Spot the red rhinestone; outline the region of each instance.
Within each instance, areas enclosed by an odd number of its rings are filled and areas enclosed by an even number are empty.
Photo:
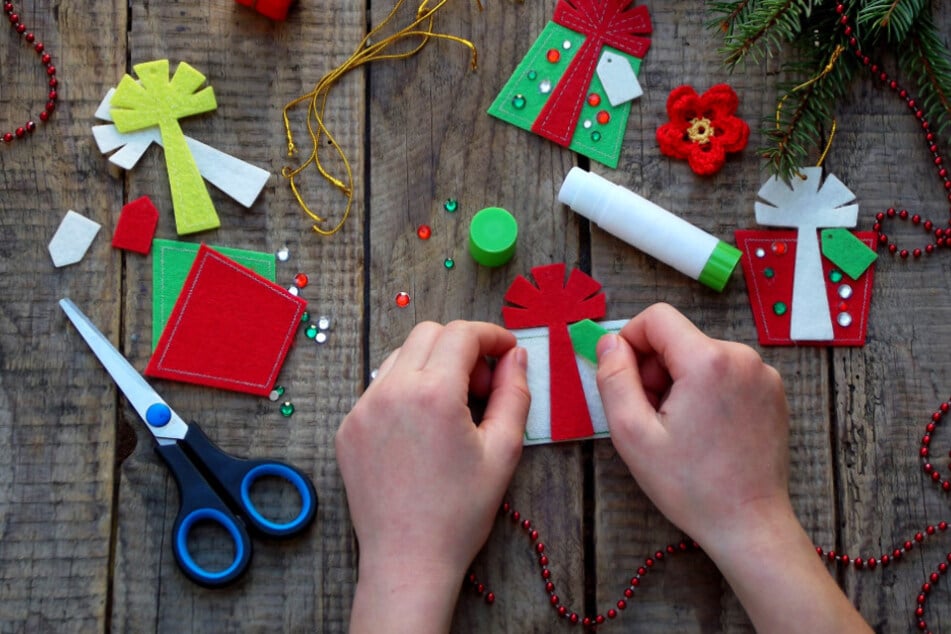
[[[306,274],[301,272],[295,275],[294,280],[295,285],[299,288],[303,288],[308,285],[309,279]]]

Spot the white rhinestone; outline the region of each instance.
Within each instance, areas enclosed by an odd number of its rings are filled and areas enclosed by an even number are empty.
[[[281,249],[277,251],[276,255],[277,259],[283,262],[287,261],[289,258],[289,249],[285,246],[281,248]]]
[[[328,340],[328,336],[326,332],[318,332],[315,337],[315,342],[319,344],[323,344],[324,343]]]
[[[583,127],[586,129],[590,129],[591,128],[593,124],[591,120],[585,120],[583,123]]]
[[[572,46],[571,42],[567,40],[565,40],[562,45],[563,49],[566,50],[570,50]]]
[[[837,322],[840,326],[844,327],[848,327],[852,324],[853,320],[852,316],[847,312],[843,312],[838,314],[837,318]]]
[[[853,290],[851,286],[847,284],[843,284],[838,287],[838,293],[839,297],[843,299],[847,299],[851,298],[853,294]]]
[[[546,94],[550,92],[552,88],[552,84],[551,81],[546,79],[539,83],[539,91],[544,94]]]
[[[324,331],[329,330],[331,326],[331,321],[329,317],[325,316],[318,317],[317,325],[320,331]]]
[[[765,257],[766,253],[766,252],[763,248],[760,248],[756,249],[755,254],[757,258],[761,258]]]

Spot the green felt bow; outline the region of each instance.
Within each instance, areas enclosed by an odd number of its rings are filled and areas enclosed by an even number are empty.
[[[210,86],[195,92],[205,81],[205,76],[185,62],[179,64],[173,77],[169,81],[169,60],[158,60],[135,65],[134,70],[138,77],[138,82],[127,74],[122,78],[111,100],[111,114],[117,129],[123,133],[132,132],[155,126],[159,127],[162,137],[178,234],[188,234],[220,227],[220,222],[197,165],[189,149],[179,123],[180,118],[214,110],[217,106],[213,90]]]

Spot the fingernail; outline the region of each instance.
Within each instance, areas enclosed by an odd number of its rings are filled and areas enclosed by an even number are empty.
[[[523,369],[527,369],[527,350],[521,347],[517,347],[515,351],[515,359],[518,365]]]
[[[597,354],[599,361],[606,354],[614,350],[617,346],[617,335],[609,333],[601,337],[596,348]]]

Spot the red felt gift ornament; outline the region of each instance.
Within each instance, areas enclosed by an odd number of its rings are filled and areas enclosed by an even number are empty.
[[[196,258],[146,371],[146,375],[261,395],[269,395],[300,324],[306,301],[205,245],[201,245]]]
[[[235,0],[238,4],[252,8],[259,13],[273,20],[285,20],[293,0]]]
[[[502,308],[503,320],[507,328],[527,328],[545,326],[549,329],[550,389],[551,409],[551,437],[553,441],[567,440],[592,436],[594,432],[568,328],[568,324],[587,319],[602,318],[606,311],[606,300],[597,281],[577,269],[572,270],[566,282],[565,277],[566,266],[562,263],[532,268],[531,273],[537,287],[521,275],[515,279],[503,298],[509,305]]]

